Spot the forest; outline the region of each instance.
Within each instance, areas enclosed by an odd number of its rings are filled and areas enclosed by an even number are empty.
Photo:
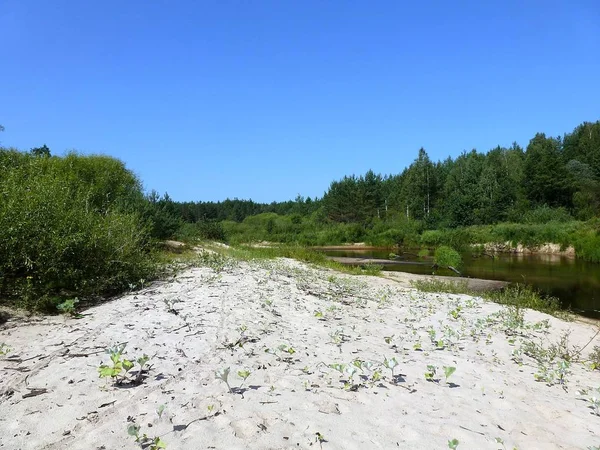
[[[229,199],[219,202],[178,202],[154,191],[144,192],[141,181],[120,161],[108,156],[71,153],[55,157],[46,145],[26,151],[0,147],[0,299],[31,309],[50,310],[72,295],[90,299],[110,295],[155,277],[160,269],[156,255],[160,242],[171,237],[187,242],[205,239],[236,243],[264,241],[311,246],[361,242],[384,247],[400,246],[451,247],[458,250],[477,244],[508,241],[532,246],[548,242],[574,247],[578,258],[600,263],[600,121],[583,123],[562,137],[548,137],[542,133],[535,134],[525,149],[514,143],[510,148],[497,147],[483,154],[475,150],[434,162],[422,147],[413,162],[400,173],[383,175],[368,171],[363,175],[350,175],[332,182],[321,198],[297,196],[294,200],[261,204],[251,200]]]
[[[363,175],[350,175],[332,182],[322,198],[298,197],[293,201],[262,204],[247,200],[229,199],[222,202],[169,202],[168,208],[182,221],[195,227],[185,226],[179,231],[182,237],[198,232],[206,234],[208,230],[217,235],[235,241],[261,240],[299,243],[305,245],[322,245],[364,241],[374,245],[433,244],[441,239],[456,246],[483,241],[507,240],[532,244],[551,242],[567,245],[578,245],[580,256],[600,260],[595,250],[600,210],[600,121],[583,123],[561,137],[550,137],[538,132],[524,149],[514,142],[510,148],[496,147],[484,153],[473,150],[442,161],[432,161],[423,147],[411,165],[398,174],[376,174],[370,169]]]

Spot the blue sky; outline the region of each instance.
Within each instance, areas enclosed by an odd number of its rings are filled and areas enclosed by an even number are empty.
[[[321,196],[334,178],[367,172],[398,173],[414,159],[422,145],[434,161],[475,148],[481,151],[516,141],[524,146],[537,131],[560,136],[582,122],[600,120],[600,3],[596,1],[374,1],[192,1],[140,0],[91,2],[78,0],[0,0],[0,123],[7,129],[0,136],[1,145],[24,149],[47,144],[56,155],[72,148],[84,153],[102,153],[118,157],[143,180],[145,188],[167,193],[176,200],[220,200],[237,197],[266,202],[293,199],[296,195]]]

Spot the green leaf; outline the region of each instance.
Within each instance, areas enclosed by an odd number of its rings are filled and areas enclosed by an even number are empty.
[[[396,358],[394,357],[393,357],[390,359],[384,358],[384,366],[389,369],[391,370],[397,366],[399,364]]]
[[[122,362],[122,366],[125,371],[126,372],[127,372],[133,368],[134,364],[134,363],[126,359],[125,358]]]
[[[150,358],[145,354],[143,356],[138,358],[137,361],[139,365],[143,368],[144,365],[148,362]]]
[[[153,445],[152,446],[153,450],[162,449],[166,449],[167,447],[165,442],[160,439],[160,437],[155,437],[153,441]]]
[[[241,370],[237,372],[238,376],[244,380],[244,381],[248,378],[251,373],[250,371],[246,370]]]
[[[139,435],[140,425],[136,424],[130,424],[127,429],[128,435],[133,436],[137,438]]]
[[[453,439],[448,441],[448,447],[453,450],[456,450],[459,444],[459,442],[457,439]]]
[[[228,378],[230,371],[230,367],[226,367],[228,368],[222,368],[215,372],[215,376],[217,379],[221,379],[223,381],[227,383],[228,382]]]
[[[446,380],[456,371],[456,367],[449,366],[445,366],[443,367]]]
[[[112,367],[105,365],[101,365],[98,369],[99,373],[99,377],[116,377],[121,371],[122,370],[120,364]]]

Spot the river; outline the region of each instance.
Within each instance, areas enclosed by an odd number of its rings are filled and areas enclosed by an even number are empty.
[[[496,254],[494,258],[487,256],[475,257],[470,253],[463,253],[462,274],[467,277],[523,283],[531,286],[543,293],[559,298],[563,308],[570,308],[574,312],[588,317],[600,319],[600,264],[589,263],[578,259],[551,255]],[[401,254],[402,261],[398,264],[385,265],[383,270],[390,270],[421,274],[432,274],[431,264],[424,264],[424,260],[416,256],[418,249],[411,249]],[[389,259],[390,249],[347,249],[339,250],[327,249],[323,251],[329,256],[339,256],[369,258]],[[438,275],[456,275],[448,270],[437,270]],[[398,249],[392,251],[399,253]]]

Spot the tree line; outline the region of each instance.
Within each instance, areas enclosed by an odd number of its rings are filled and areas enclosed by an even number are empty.
[[[551,137],[538,132],[524,149],[515,142],[509,148],[497,146],[484,154],[475,150],[464,152],[454,159],[449,157],[442,161],[432,161],[425,149],[421,147],[415,160],[400,173],[389,175],[376,174],[371,169],[361,176],[351,175],[332,182],[322,198],[305,198],[299,195],[294,201],[276,202],[268,204],[236,199],[219,202],[173,202],[172,210],[185,222],[209,221],[230,221],[241,222],[247,217],[265,213],[274,213],[281,215],[315,216],[319,220],[335,223],[360,224],[367,227],[377,220],[393,219],[402,216],[410,220],[423,221],[425,228],[447,228],[503,222],[519,222],[532,210],[542,210],[554,218],[586,220],[600,215],[600,121],[583,123],[562,137]]]

